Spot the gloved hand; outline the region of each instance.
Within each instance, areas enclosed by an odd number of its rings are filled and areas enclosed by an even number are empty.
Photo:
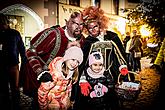
[[[88,95],[90,91],[88,90],[92,89],[92,88],[88,82],[83,82],[81,83],[80,84],[81,92],[84,96],[88,96]]]
[[[128,74],[128,69],[126,68],[122,68],[120,71],[121,74],[124,75],[124,76]]]
[[[149,68],[153,69],[158,73],[162,72],[161,71],[161,67],[158,65],[154,64]]]
[[[53,81],[51,74],[47,71],[42,71],[44,72],[41,72],[37,79],[38,80],[40,81],[38,82],[44,82]]]

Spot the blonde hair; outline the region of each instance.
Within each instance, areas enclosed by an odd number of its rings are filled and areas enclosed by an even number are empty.
[[[79,71],[78,72],[78,68],[79,67],[75,68],[72,78],[73,84],[74,84],[78,81]],[[67,64],[63,63],[62,70],[63,74],[67,74],[67,73],[69,70],[66,65]]]
[[[107,29],[108,29],[109,18],[106,16],[105,16],[104,12],[101,8],[94,6],[90,6],[86,8],[82,11],[83,20],[86,26],[87,26],[88,23],[93,22],[98,22],[99,26],[100,26],[100,30],[103,31]],[[87,33],[87,28],[84,29],[85,33]]]

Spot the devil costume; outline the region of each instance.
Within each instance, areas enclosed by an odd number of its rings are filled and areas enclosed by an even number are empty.
[[[73,41],[72,40],[69,36],[68,37],[64,29],[60,27],[52,27],[44,30],[39,33],[32,39],[30,43],[30,48],[26,51],[27,59],[28,57],[28,62],[24,65],[22,66],[21,71],[22,75],[22,79],[21,83],[23,87],[24,92],[26,95],[33,96],[35,90],[36,92],[40,84],[37,80],[37,78],[40,72],[41,72],[48,69],[48,64],[57,56],[63,56],[69,42],[69,41]],[[84,37],[81,37],[80,41],[80,45],[84,44],[83,43]]]

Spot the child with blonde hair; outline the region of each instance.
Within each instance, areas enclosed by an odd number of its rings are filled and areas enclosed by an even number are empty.
[[[62,57],[56,57],[54,60],[53,59],[49,65],[49,71],[45,71],[49,73],[50,73],[52,77],[52,81],[46,82],[42,82],[38,90],[38,98],[40,109],[43,110],[53,109],[58,110],[67,110],[70,106],[71,104],[70,99],[72,87],[72,85],[76,83],[77,82],[79,73],[78,72],[78,66],[82,63],[83,59],[83,54],[82,49],[76,46],[71,46],[73,47],[69,47],[65,52],[65,55]]]

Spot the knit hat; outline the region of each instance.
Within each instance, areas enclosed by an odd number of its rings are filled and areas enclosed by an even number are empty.
[[[79,65],[82,63],[83,59],[83,53],[81,49],[82,48],[80,48],[76,46],[71,46],[73,47],[69,47],[65,52],[65,54],[63,58],[64,58],[64,61],[72,59],[75,59],[79,61]]]
[[[89,57],[89,66],[90,66],[94,63],[99,62],[103,64],[103,57],[101,52],[94,52],[90,54]]]

